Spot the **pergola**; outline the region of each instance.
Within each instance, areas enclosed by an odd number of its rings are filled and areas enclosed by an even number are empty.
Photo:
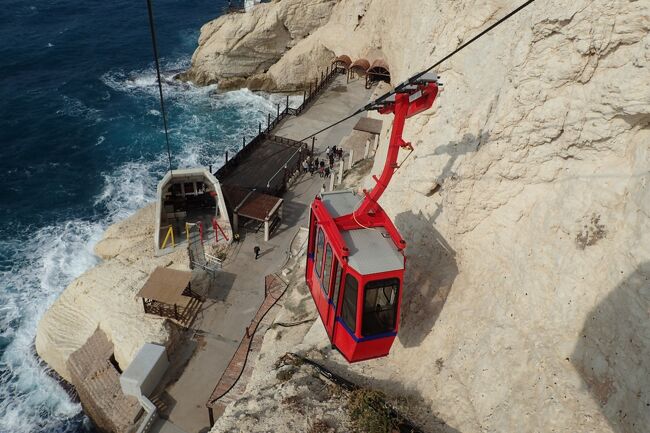
[[[262,193],[254,190],[248,191],[241,188],[230,186],[226,186],[224,191],[233,209],[233,228],[235,233],[239,231],[239,217],[247,218],[264,224],[264,240],[269,241],[273,224],[280,221],[282,214],[282,209],[283,199],[272,195]]]
[[[189,324],[198,310],[198,307],[202,301],[201,297],[191,290],[191,272],[183,271],[161,267],[157,267],[151,274],[146,282],[137,294],[142,300],[145,313],[152,314],[173,319],[182,324]]]

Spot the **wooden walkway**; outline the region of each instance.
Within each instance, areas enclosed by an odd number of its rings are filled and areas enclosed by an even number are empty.
[[[275,274],[265,276],[265,299],[247,329],[237,349],[230,362],[216,386],[206,404],[210,414],[211,424],[213,424],[213,409],[222,412],[229,403],[238,399],[244,394],[246,385],[254,367],[255,355],[259,352],[266,331],[273,321],[273,317],[267,314],[285,292],[288,285]]]

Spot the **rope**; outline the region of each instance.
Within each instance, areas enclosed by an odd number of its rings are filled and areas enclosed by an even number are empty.
[[[166,114],[163,95],[162,84],[157,46],[153,13],[153,9],[151,0],[147,0],[148,15],[152,41],[153,53],[155,62],[158,86],[160,103],[164,129],[169,166],[170,173],[172,171],[172,159],[170,147],[169,137]]]
[[[382,101],[424,75],[468,46],[483,36],[509,19],[534,2],[536,0],[528,0],[476,35],[466,42],[462,44],[450,53],[429,67],[414,75],[404,82],[398,85],[395,89],[384,94],[377,98],[348,116],[304,138],[302,141],[309,139],[365,111],[368,111],[373,106]]]

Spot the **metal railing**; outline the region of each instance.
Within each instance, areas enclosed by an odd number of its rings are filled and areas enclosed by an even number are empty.
[[[270,139],[286,144],[293,144],[303,146],[304,143],[270,134],[287,116],[299,116],[337,76],[342,73],[346,73],[346,69],[336,66],[328,67],[328,68],[320,74],[320,81],[318,78],[313,82],[308,83],[309,88],[303,92],[303,102],[296,108],[289,107],[289,96],[287,95],[284,109],[280,110],[280,103],[276,104],[276,114],[273,120],[271,112],[267,116],[267,121],[266,128],[262,129],[262,123],[258,123],[258,134],[247,143],[245,136],[242,136],[242,147],[232,158],[228,159],[228,152],[226,152],[226,160],[223,166],[218,169],[214,174],[222,182],[240,163],[245,158],[252,152],[258,148],[266,139]],[[285,167],[289,168],[293,166],[294,153],[280,171],[282,171]],[[297,169],[300,170],[300,165],[306,156],[301,154],[300,161],[297,162]],[[278,189],[279,192],[283,191],[286,186],[286,181],[285,185]]]

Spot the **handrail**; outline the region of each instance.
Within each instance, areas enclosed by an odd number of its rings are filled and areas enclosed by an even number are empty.
[[[220,181],[231,172],[239,163],[243,156],[252,151],[254,147],[262,143],[265,136],[271,136],[275,139],[289,140],[282,137],[272,136],[271,131],[285,118],[290,115],[297,116],[301,114],[309,105],[338,74],[346,72],[344,70],[335,67],[329,68],[328,66],[326,75],[321,74],[321,81],[316,80],[316,85],[312,91],[311,82],[309,85],[309,94],[305,91],[303,94],[303,101],[298,108],[290,108],[288,104],[288,98],[284,109],[271,121],[269,115],[266,128],[262,129],[260,124],[259,133],[248,142],[244,144],[238,152],[214,173],[214,174]],[[294,140],[291,140],[296,143],[301,143]],[[278,174],[276,173],[272,178]]]

